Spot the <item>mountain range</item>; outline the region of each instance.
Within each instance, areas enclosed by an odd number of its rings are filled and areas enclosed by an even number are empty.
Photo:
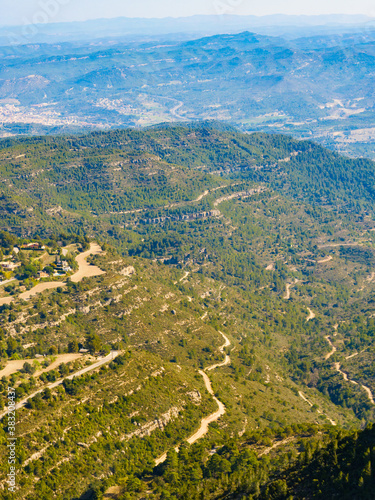
[[[0,48],[0,103],[1,133],[3,137],[22,134],[60,133],[131,126],[136,127],[171,121],[218,120],[240,127],[244,131],[284,132],[299,138],[313,139],[329,147],[352,155],[373,156],[373,143],[375,139],[373,82],[375,33],[370,26],[351,33],[325,34],[289,39],[247,32],[211,36],[186,40],[176,40],[171,37],[130,42],[115,38],[98,40],[49,44],[29,44],[18,46],[4,46]]]
[[[341,33],[365,30],[375,25],[375,18],[363,15],[347,15],[339,14],[310,16],[306,15],[293,15],[241,16],[233,15],[231,5],[217,2],[216,15],[199,15],[176,18],[171,17],[163,18],[128,18],[98,19],[81,22],[36,24],[31,17],[21,26],[0,26],[0,45],[6,45],[32,43],[48,43],[98,39],[123,37],[182,36],[201,36],[225,33],[235,33],[248,30],[253,30],[261,34],[276,35],[282,35],[294,38],[304,35],[318,33]]]

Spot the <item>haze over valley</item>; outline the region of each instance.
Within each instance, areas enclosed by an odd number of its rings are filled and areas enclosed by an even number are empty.
[[[248,31],[204,36],[204,18],[194,26],[197,31],[194,35],[182,32],[160,34],[162,28],[168,31],[171,23],[152,20],[143,24],[158,26],[159,34],[134,35],[137,30],[146,29],[141,23],[105,21],[101,38],[79,40],[78,31],[69,32],[69,23],[58,31],[64,39],[64,30],[70,33],[64,43],[46,43],[27,43],[10,45],[11,37],[2,36],[9,43],[0,48],[0,116],[2,137],[24,134],[45,134],[146,126],[164,122],[181,122],[195,120],[218,120],[235,126],[244,131],[284,132],[299,138],[313,139],[326,146],[351,155],[372,157],[375,137],[373,75],[375,64],[375,32],[370,18],[353,24],[324,21],[323,26],[314,26],[315,18],[307,18],[302,27],[299,18],[283,16],[277,19],[280,35],[261,34]],[[93,31],[99,22],[90,21],[86,30],[86,38]],[[307,26],[318,33],[302,37],[300,31]],[[268,18],[259,18],[257,23],[247,21],[256,29],[256,24],[272,24]],[[179,31],[191,27],[187,21],[176,25]],[[219,28],[209,16],[208,31]],[[228,16],[228,30],[234,31],[233,17]],[[112,25],[116,27],[114,38],[107,35]],[[120,37],[121,27],[127,34]],[[288,27],[288,21],[297,25]]]

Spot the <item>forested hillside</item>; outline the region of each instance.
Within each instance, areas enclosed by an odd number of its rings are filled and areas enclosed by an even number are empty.
[[[232,129],[205,123],[198,126],[172,126],[65,137],[44,137],[2,141],[0,148],[1,203],[0,272],[1,496],[6,500],[15,497],[6,484],[8,423],[6,413],[9,387],[17,405],[17,499],[115,498],[120,499],[256,499],[371,498],[375,466],[373,448],[375,331],[374,162],[343,158],[311,142],[300,142],[283,135],[241,134]]]
[[[374,198],[374,163],[368,160],[353,160],[342,157],[308,141],[297,141],[284,135],[242,134],[230,129],[215,129],[212,124],[185,127],[160,127],[143,131],[119,131],[74,137],[50,137],[19,140],[3,140],[0,144],[0,168],[2,184],[2,228],[11,227],[20,234],[26,230],[65,227],[67,221],[71,230],[115,222],[131,223],[167,213],[173,215],[214,208],[211,192],[219,186],[223,194],[245,190],[254,183],[263,183],[291,198],[340,210],[345,212],[372,211]]]

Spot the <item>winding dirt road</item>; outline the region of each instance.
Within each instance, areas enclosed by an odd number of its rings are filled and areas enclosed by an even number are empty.
[[[89,250],[81,253],[76,257],[76,261],[78,264],[79,268],[77,272],[71,276],[71,281],[76,283],[81,281],[84,277],[92,277],[99,276],[105,274],[105,271],[101,270],[99,267],[92,265],[87,262],[87,258],[92,255],[97,255],[103,252],[101,248],[97,243],[91,243]]]
[[[369,399],[372,404],[375,405],[375,400],[370,388],[348,377],[347,373],[341,370],[341,364],[338,362],[334,362],[333,366],[336,371],[341,374],[344,380],[349,382],[353,384],[353,385],[357,385],[361,386],[363,390],[367,393]],[[331,351],[325,356],[325,360],[327,360],[336,352],[336,348],[332,342],[328,334],[325,338],[331,347]],[[352,354],[345,357],[346,360],[350,359],[357,356],[361,353],[365,351],[366,349]],[[335,324],[333,327],[335,331],[334,336],[337,335],[338,324]]]
[[[211,394],[218,406],[218,410],[212,414],[202,419],[200,427],[197,432],[190,436],[187,440],[189,444],[193,444],[195,442],[200,439],[208,432],[209,424],[218,420],[221,416],[225,414],[226,410],[224,405],[214,394],[211,383],[210,379],[204,371],[200,370],[198,371],[202,376],[204,380],[207,391]]]
[[[370,389],[366,386],[362,384],[362,387],[366,392],[372,404],[375,405],[375,403],[373,395]]]
[[[225,357],[224,361],[220,363],[212,365],[206,368],[205,371],[210,371],[223,366],[230,364],[230,356],[226,354]],[[219,351],[223,354],[224,354],[224,349],[232,344],[230,342],[229,340],[223,332],[219,331],[219,332],[223,337],[226,343],[219,347]]]
[[[9,360],[4,368],[0,372],[0,378],[4,376],[8,376],[21,370],[26,362],[33,364],[34,361],[42,362],[45,358],[34,358],[32,359]],[[64,354],[56,355],[56,360],[50,364],[47,368],[38,370],[34,373],[34,378],[44,372],[47,372],[56,368],[61,364],[70,362],[80,358],[83,355],[79,353],[70,353]]]
[[[354,246],[352,247],[360,246],[364,246],[364,244],[362,243],[358,243],[352,242],[354,243],[330,243],[318,245],[318,247],[319,249],[329,247],[335,248],[333,247],[338,247],[349,246],[347,247]]]
[[[18,402],[15,406],[15,410],[22,408],[26,404],[28,400],[32,398],[36,395],[43,392],[47,388],[52,389],[62,384],[64,380],[71,380],[76,377],[80,376],[101,366],[106,363],[110,362],[119,355],[122,351],[112,351],[108,355],[95,363],[76,372],[75,373],[53,383],[47,385],[31,394],[22,400]],[[0,420],[8,413],[5,411],[0,414]]]
[[[90,264],[87,262],[87,258],[92,255],[97,255],[103,251],[97,243],[90,243],[90,249],[79,254],[76,258],[79,267],[78,271],[71,276],[71,281],[76,283],[87,277],[99,276],[106,273],[98,267]],[[64,287],[68,283],[61,281],[55,281],[51,282],[44,282],[39,284],[27,291],[20,294],[17,298],[24,300],[28,300],[32,297],[37,295],[47,290],[55,289],[59,287]],[[7,297],[0,300],[0,305],[7,303],[8,304],[15,300],[15,297]]]
[[[40,283],[29,290],[20,294],[17,298],[24,300],[28,300],[32,297],[37,295],[47,290],[49,290],[65,286],[67,284],[64,282],[60,281],[57,281],[53,282],[46,282]]]
[[[286,284],[286,289],[285,294],[283,298],[286,300],[289,300],[290,298],[290,292],[291,288],[295,286],[299,281],[298,279],[295,279],[294,282]]]
[[[9,304],[13,301],[13,297],[11,296],[6,296],[8,297],[0,298],[0,306],[5,304]],[[16,280],[15,278],[10,278],[12,279],[5,280],[0,282],[0,286],[4,286]]]
[[[226,354],[223,362],[208,367],[203,370],[199,370],[200,375],[202,376],[207,390],[212,396],[218,406],[218,410],[212,414],[202,419],[199,429],[191,436],[187,440],[188,444],[192,444],[203,437],[208,432],[209,424],[216,421],[225,414],[226,410],[225,406],[214,394],[209,376],[204,372],[210,371],[222,366],[230,364],[230,357]],[[218,332],[223,336],[225,343],[219,347],[219,352],[224,353],[224,348],[232,345],[224,333]],[[155,460],[155,464],[158,465],[166,460],[167,456],[167,452],[166,452]],[[173,448],[178,452],[179,447]]]
[[[355,385],[360,385],[367,394],[370,401],[375,406],[375,400],[370,388],[348,377],[347,373],[341,370],[341,365],[338,361],[333,364],[335,370],[342,375],[344,380],[349,382]],[[336,352],[336,348],[331,341],[329,336],[325,336],[325,338],[333,349],[325,356],[325,360],[327,360]],[[355,353],[346,357],[345,359],[350,359],[358,355],[360,353],[356,352]]]
[[[334,365],[335,370],[342,375],[345,381],[348,381],[355,385],[357,385],[359,384],[355,381],[348,378],[347,374],[340,369],[341,368],[341,364],[339,362],[335,362]]]
[[[237,192],[223,196],[214,201],[213,205],[216,209],[217,206],[225,201],[228,201],[236,198],[245,197],[251,196],[255,194],[259,194],[265,191],[267,189],[266,188],[262,186],[257,186],[259,187],[255,188],[244,191]]]
[[[327,419],[328,420],[330,421],[331,425],[335,426],[337,425],[336,422],[329,417],[324,413],[322,413],[322,411],[318,409],[317,408],[317,413],[324,415]],[[313,405],[313,403],[307,399],[301,391],[298,392],[298,393],[301,398],[306,402],[308,403],[311,408]]]
[[[191,271],[186,271],[183,277],[179,279],[179,282],[182,282],[183,281],[189,276],[190,272]]]
[[[347,374],[341,370],[341,364],[337,361],[334,365],[335,370],[343,376],[344,380],[349,382],[355,385],[360,385],[362,388],[367,394],[370,401],[375,406],[375,402],[374,397],[369,387],[366,386],[362,384],[360,384],[354,380],[349,378]]]
[[[209,194],[210,191],[208,190],[206,190],[194,200],[194,202],[198,202],[200,201]]]
[[[334,258],[331,256],[332,255],[328,256],[322,259],[318,260],[317,259],[317,263],[322,264],[320,263],[325,263],[330,261]]]
[[[183,118],[178,112],[177,114],[177,110],[178,110],[185,104],[181,101],[176,101],[179,103],[170,110],[172,111],[170,111],[173,116],[177,118]],[[175,100],[174,98],[173,100]]]
[[[10,296],[8,297],[0,298],[0,306],[6,304],[10,304],[14,299],[14,297]]]
[[[358,356],[358,354],[360,353],[356,352],[350,355],[345,357],[346,361],[348,359],[350,359],[354,357]]]
[[[325,360],[327,360],[335,353],[337,349],[336,348],[332,343],[329,336],[328,335],[324,337],[330,345],[331,347],[331,351],[325,356]]]
[[[307,322],[315,318],[316,316],[314,312],[308,307],[307,308],[307,309],[309,313],[308,317],[306,318],[306,322]]]

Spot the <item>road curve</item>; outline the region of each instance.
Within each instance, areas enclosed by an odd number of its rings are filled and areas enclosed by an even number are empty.
[[[374,397],[370,388],[348,377],[347,373],[341,370],[341,366],[340,362],[336,362],[332,365],[336,371],[342,375],[344,380],[349,382],[354,385],[358,385],[362,387],[362,389],[366,392],[371,404],[375,405],[375,401]],[[325,360],[327,360],[336,352],[336,348],[331,341],[329,336],[325,336],[325,338],[328,342],[332,348],[331,352],[325,356]],[[350,359],[355,356],[356,356],[360,353],[357,352],[345,358],[346,359]],[[365,351],[360,351],[363,352]]]
[[[200,375],[202,376],[207,390],[212,396],[218,406],[218,410],[212,414],[202,419],[199,429],[191,436],[187,440],[188,444],[192,444],[203,437],[208,432],[209,424],[218,420],[226,411],[225,405],[215,396],[212,387],[211,382],[208,376],[205,372],[210,371],[222,366],[230,364],[230,357],[227,355],[222,363],[215,364],[205,368],[204,370],[199,370]],[[225,343],[219,347],[219,351],[223,353],[225,348],[231,345],[229,340],[225,334],[220,331],[219,333],[224,337]],[[158,465],[166,460],[167,456],[167,452],[166,452],[155,460],[155,464]],[[178,452],[179,448],[178,446],[173,449]]]
[[[308,317],[306,318],[306,322],[307,322],[315,318],[316,316],[314,312],[308,307],[307,308],[307,309],[309,313]]]
[[[328,420],[330,421],[331,425],[335,426],[337,425],[336,422],[324,413],[321,410],[317,409],[317,413],[324,415],[327,419]],[[313,405],[313,403],[307,399],[301,391],[298,392],[298,393],[301,398],[306,402],[308,403],[311,408]]]
[[[325,360],[327,360],[335,353],[337,349],[336,348],[331,341],[329,336],[328,335],[324,337],[330,345],[331,347],[331,351],[327,354],[325,356]]]
[[[286,289],[285,293],[283,297],[285,300],[289,300],[290,298],[290,291],[292,287],[297,284],[300,280],[296,279],[291,283],[287,283],[286,285]]]
[[[203,371],[210,371],[219,367],[224,366],[230,364],[230,359],[229,355],[225,355],[225,358],[223,362],[209,366]],[[219,347],[219,351],[224,354],[224,349],[232,344],[230,342],[229,340],[223,332],[219,331],[219,332],[223,337],[225,341],[223,345]],[[207,390],[212,394],[213,394],[208,388],[206,383]]]
[[[76,283],[81,281],[84,277],[90,277],[99,276],[105,274],[105,271],[101,270],[99,267],[92,265],[87,262],[87,258],[92,255],[97,255],[103,252],[101,248],[97,243],[91,243],[89,250],[81,253],[76,257],[76,261],[79,267],[78,271],[71,276],[71,281]]]
[[[87,277],[99,276],[106,273],[98,267],[87,263],[87,258],[91,255],[96,255],[102,252],[101,247],[96,243],[90,243],[90,249],[77,255],[76,260],[79,267],[78,271],[71,276],[71,281],[76,283]],[[17,298],[24,300],[28,300],[42,292],[48,290],[66,286],[67,282],[57,281],[53,281],[51,282],[43,282],[38,284],[29,290],[20,294]],[[7,297],[0,300],[0,305],[6,303],[8,304],[15,300],[15,297]]]
[[[375,402],[374,397],[369,387],[366,386],[362,384],[360,384],[354,380],[349,378],[347,374],[341,370],[341,364],[337,361],[334,365],[335,370],[343,376],[344,380],[349,382],[355,385],[360,385],[365,392],[366,392],[371,404],[375,405]]]
[[[197,432],[190,436],[187,440],[189,444],[192,444],[203,437],[208,431],[209,424],[218,420],[221,416],[225,414],[226,411],[225,406],[214,394],[212,387],[211,382],[209,378],[205,372],[201,370],[199,372],[202,376],[204,380],[207,390],[212,396],[218,406],[218,410],[212,414],[202,419],[200,427]]]
[[[52,389],[62,384],[64,380],[71,380],[76,377],[80,376],[101,366],[106,363],[111,361],[119,355],[121,351],[111,351],[107,356],[93,364],[55,382],[47,385],[31,394],[22,400],[18,402],[15,406],[15,410],[22,408],[26,404],[28,400],[32,398],[36,395],[43,392],[46,388]],[[5,411],[0,414],[0,420],[8,413]]]

